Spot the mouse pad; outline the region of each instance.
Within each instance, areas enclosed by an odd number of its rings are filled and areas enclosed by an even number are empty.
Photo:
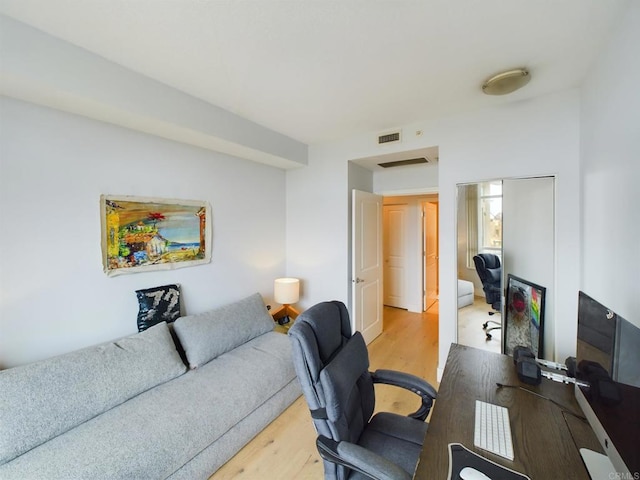
[[[471,467],[483,473],[492,480],[531,480],[528,476],[509,469],[489,460],[469,450],[461,444],[457,443],[452,443],[448,445],[449,449],[449,469],[448,480],[460,480],[459,472],[466,467]]]

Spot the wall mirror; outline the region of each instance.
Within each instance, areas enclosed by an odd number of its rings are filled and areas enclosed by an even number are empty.
[[[553,333],[555,242],[554,199],[555,177],[549,176],[531,178],[503,178],[457,185],[457,296],[458,300],[457,331],[457,343],[501,353],[507,340],[503,335],[504,303],[507,276],[511,274],[546,288],[544,346],[543,351],[553,352]]]

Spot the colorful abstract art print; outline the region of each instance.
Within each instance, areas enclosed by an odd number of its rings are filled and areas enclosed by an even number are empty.
[[[513,349],[518,346],[529,347],[538,358],[543,358],[544,317],[546,288],[510,274],[507,280],[507,286],[505,312],[505,321],[503,325],[503,352],[509,355],[513,355]]]
[[[126,196],[102,195],[100,199],[101,212],[103,265],[105,273],[110,276],[154,270],[171,269],[198,265],[211,262],[211,210],[208,202]]]

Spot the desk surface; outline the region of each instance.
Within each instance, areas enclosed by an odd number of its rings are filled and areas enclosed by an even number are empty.
[[[497,387],[496,382],[508,385],[517,385],[553,399],[568,410],[581,415],[581,410],[574,398],[574,387],[545,379],[538,387],[524,384],[517,379],[513,358],[469,347],[453,344],[450,351],[414,479],[446,479],[448,472],[448,444],[454,442],[461,443],[471,450],[495,462],[527,475],[533,480],[564,479],[590,479],[577,449],[585,447],[602,453],[596,437],[587,422],[565,413],[553,402],[517,388]],[[511,461],[474,447],[473,436],[476,400],[480,400],[509,408],[515,458]]]

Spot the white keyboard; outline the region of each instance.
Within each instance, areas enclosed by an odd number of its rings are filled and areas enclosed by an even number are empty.
[[[475,417],[474,446],[508,459],[513,461],[514,455],[508,409],[504,407],[476,400]]]

